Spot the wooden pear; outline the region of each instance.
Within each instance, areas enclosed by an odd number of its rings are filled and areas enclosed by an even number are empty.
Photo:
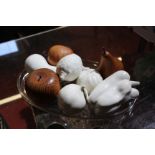
[[[101,57],[99,65],[96,69],[102,76],[103,77],[105,78],[109,76],[115,72],[119,70],[124,70],[124,66],[122,62],[118,57],[114,57],[114,56],[103,48],[103,53]]]

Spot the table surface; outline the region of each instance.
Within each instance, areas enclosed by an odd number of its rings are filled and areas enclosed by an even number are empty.
[[[143,83],[140,88],[142,91],[137,105],[135,109],[134,116],[125,124],[124,128],[151,128],[155,127],[154,122],[153,112],[155,112],[154,107],[154,103],[155,99],[153,95],[154,89],[153,85],[154,83],[154,73],[152,67],[155,61],[155,57],[151,55],[153,53],[154,47],[152,44],[148,43],[134,32],[133,32],[131,28],[125,27],[61,27],[54,30],[51,30],[22,38],[3,44],[0,44],[0,87],[1,85],[0,94],[0,113],[6,121],[10,129],[11,128],[36,128],[35,122],[33,116],[30,106],[20,96],[16,85],[18,76],[24,68],[24,61],[30,54],[37,53],[43,54],[45,57],[49,48],[50,47],[55,44],[61,44],[66,45],[70,47],[78,54],[83,58],[88,60],[99,61],[101,53],[101,48],[104,47],[116,56],[122,56],[125,68],[131,75],[133,79],[139,80]],[[147,67],[141,67],[140,63],[137,62],[141,61],[148,64]],[[151,57],[151,62],[149,63],[149,58],[145,60],[146,55]],[[10,53],[14,50],[12,46],[16,46],[16,52]],[[4,54],[5,51],[8,54]],[[144,70],[146,74],[144,74]],[[9,44],[12,43],[13,45]]]

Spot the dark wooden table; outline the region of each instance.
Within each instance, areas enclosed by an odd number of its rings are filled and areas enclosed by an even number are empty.
[[[78,54],[83,58],[88,60],[92,60],[99,61],[101,53],[101,48],[104,47],[113,54],[117,56],[121,56],[125,65],[126,70],[135,78],[133,72],[136,62],[139,58],[143,58],[145,54],[153,48],[150,44],[133,32],[131,28],[125,27],[64,27],[30,36],[23,38],[15,40],[15,43],[17,47],[17,52],[14,53],[9,53],[0,57],[0,109],[0,113],[4,118],[8,124],[9,128],[35,128],[35,124],[30,106],[21,98],[17,89],[16,82],[17,84],[17,78],[24,68],[24,62],[25,58],[31,54],[35,53],[39,53],[45,56],[47,55],[47,51],[51,45],[57,44],[61,44],[69,46]],[[5,51],[1,48],[0,48],[0,54]],[[11,52],[11,47],[9,51]],[[9,99],[11,101],[6,101]]]

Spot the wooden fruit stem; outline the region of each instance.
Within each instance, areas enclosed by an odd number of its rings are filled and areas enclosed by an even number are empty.
[[[102,51],[102,56],[106,56],[106,50],[103,46]]]
[[[101,68],[102,70],[102,66],[104,59],[104,58],[106,55],[106,51],[104,47],[102,48],[102,52],[99,64],[96,69],[96,71],[100,72]]]

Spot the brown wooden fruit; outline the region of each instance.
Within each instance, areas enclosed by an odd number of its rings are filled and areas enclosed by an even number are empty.
[[[65,56],[70,54],[74,53],[72,49],[66,46],[60,45],[55,45],[51,47],[48,52],[48,63],[52,65],[56,65],[59,60]]]
[[[36,70],[31,73],[30,73],[26,79],[25,83],[27,88],[36,93],[43,94],[43,95],[47,95],[55,97],[58,95],[60,88],[61,88],[59,79],[57,75],[52,71],[48,69],[44,68]]]
[[[110,53],[103,48],[103,53],[101,57],[99,65],[96,69],[101,75],[105,78],[109,76],[115,72],[119,70],[124,70],[124,66],[121,60],[117,57],[115,57]]]

